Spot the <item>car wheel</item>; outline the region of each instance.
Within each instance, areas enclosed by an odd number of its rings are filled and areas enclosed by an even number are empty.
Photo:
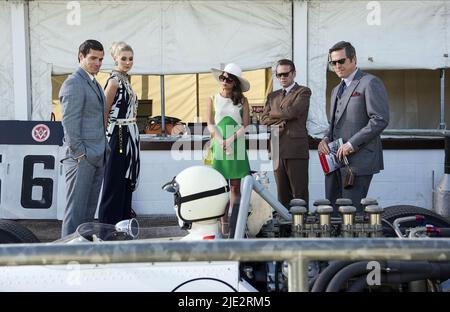
[[[40,242],[38,238],[26,227],[16,222],[9,220],[0,220],[0,244],[19,243],[36,243]]]

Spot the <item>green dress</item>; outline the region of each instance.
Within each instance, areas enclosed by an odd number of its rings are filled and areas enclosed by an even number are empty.
[[[212,167],[217,170],[227,179],[237,179],[242,178],[249,174],[250,168],[248,157],[246,149],[245,136],[242,136],[233,141],[231,151],[225,152],[222,147],[218,144],[217,140],[213,140],[212,150],[213,154]],[[213,97],[213,110],[216,127],[220,130],[220,134],[216,132],[216,135],[221,135],[223,140],[225,140],[230,137],[242,126],[243,112],[243,104],[234,105],[231,99],[218,94]]]

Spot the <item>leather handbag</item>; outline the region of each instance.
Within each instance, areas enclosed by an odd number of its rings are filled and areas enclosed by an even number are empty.
[[[175,134],[183,134],[186,129],[184,124],[182,123],[180,119],[174,117],[170,117],[166,116],[165,119],[165,130],[166,134],[170,135]],[[162,120],[161,116],[156,116],[154,117],[149,117],[147,124],[144,130],[144,134],[153,134],[162,135]]]

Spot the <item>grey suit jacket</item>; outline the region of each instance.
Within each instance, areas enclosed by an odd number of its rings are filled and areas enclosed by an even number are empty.
[[[59,95],[60,101],[63,107],[63,116],[62,123],[64,131],[64,140],[67,147],[66,156],[75,158],[84,154],[86,155],[86,160],[94,166],[102,166],[105,158],[105,154],[107,147],[107,143],[104,126],[104,117],[105,97],[103,91],[97,87],[86,72],[82,68],[78,68],[78,70],[66,79],[61,88]]]
[[[334,124],[329,127],[327,137],[334,140],[338,138],[342,138],[344,142],[350,142],[354,148],[354,152],[348,158],[351,167],[354,173],[360,175],[368,175],[377,173],[384,168],[383,159],[382,146],[380,136],[381,132],[386,128],[389,122],[389,108],[387,92],[381,80],[373,75],[358,70],[353,80],[343,93],[341,102],[336,109]],[[333,121],[333,113],[335,109],[338,86],[333,89],[331,96],[330,117]]]

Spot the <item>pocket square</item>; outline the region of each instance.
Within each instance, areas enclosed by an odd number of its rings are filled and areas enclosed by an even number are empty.
[[[352,93],[351,97],[361,96],[361,93],[355,91],[355,92]]]

